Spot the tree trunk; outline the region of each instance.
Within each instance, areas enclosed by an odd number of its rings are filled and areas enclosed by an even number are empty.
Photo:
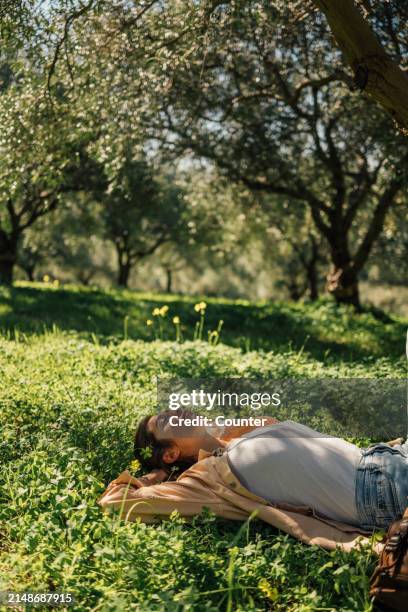
[[[394,61],[388,56],[368,23],[364,18],[354,0],[313,0],[314,3],[325,15],[334,37],[346,60],[353,70],[356,87],[366,92],[387,110],[401,127],[404,132],[408,132],[408,74]]]
[[[390,208],[403,184],[403,173],[398,173],[390,182],[380,197],[364,237],[355,251],[352,258],[350,254],[347,237],[349,228],[333,216],[330,230],[326,235],[330,248],[333,267],[327,278],[327,289],[335,298],[338,303],[353,304],[357,309],[361,309],[359,293],[358,276],[366,262],[375,243],[382,231],[387,213]],[[408,158],[404,156],[404,161]]]
[[[361,308],[359,290],[358,276],[351,264],[344,267],[339,267],[335,265],[331,271],[327,276],[327,289],[334,297],[337,303],[353,305],[358,310]]]
[[[317,241],[314,235],[310,232],[308,239],[308,244],[304,243],[299,244],[291,239],[289,241],[294,251],[297,255],[298,260],[303,269],[307,281],[303,289],[295,289],[295,294],[298,295],[297,299],[303,296],[307,289],[309,289],[309,296],[312,301],[317,300],[319,291],[318,286],[318,274],[317,265],[319,258],[319,249]],[[294,289],[294,276],[292,276],[291,284],[292,288],[289,288],[292,299],[294,299],[292,293]],[[309,256],[309,245],[310,247],[310,258]]]
[[[0,229],[0,284],[5,285],[11,285],[13,280],[13,273],[17,260],[18,239],[17,235],[13,236],[8,235],[5,231]]]
[[[124,288],[128,288],[128,284],[131,268],[130,264],[127,261],[120,264],[119,263],[118,280],[118,284],[119,286]]]
[[[15,254],[11,253],[0,253],[0,285],[11,285],[13,280],[13,273],[14,267],[16,263],[16,258]]]
[[[319,296],[318,285],[318,277],[316,265],[316,261],[312,261],[309,265],[307,271],[307,275],[310,299],[313,301],[317,300]]]
[[[33,265],[31,266],[26,266],[24,269],[25,272],[29,281],[32,282],[35,280],[34,275],[35,270],[35,266]]]
[[[128,288],[128,283],[132,265],[131,258],[128,252],[118,243],[115,244],[116,247],[118,263],[118,270],[117,283],[119,287]]]
[[[311,256],[306,266],[306,273],[308,282],[309,292],[310,299],[313,301],[317,300],[319,296],[318,281],[318,274],[317,265],[319,257],[319,250],[317,241],[313,234],[310,235],[311,249]]]
[[[172,293],[172,286],[173,278],[172,271],[170,268],[166,268],[166,292],[168,293]]]
[[[295,274],[288,270],[287,275],[287,279],[285,283],[287,289],[289,294],[289,296],[292,301],[299,301],[303,296],[307,287],[306,284],[302,287],[298,281]]]

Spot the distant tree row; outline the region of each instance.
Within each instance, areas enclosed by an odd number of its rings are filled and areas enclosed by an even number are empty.
[[[42,257],[79,260],[95,236],[111,243],[116,251],[118,284],[127,286],[132,269],[149,256],[194,259],[211,264],[214,254],[221,254],[225,265],[233,266],[234,248],[242,251],[249,241],[283,271],[282,284],[295,300],[307,294],[314,300],[323,286],[340,302],[360,306],[359,281],[381,248],[397,270],[405,239],[393,240],[391,228],[398,218],[398,229],[406,225],[408,146],[404,134],[406,117],[402,111],[408,45],[402,34],[406,9],[401,1],[378,10],[368,2],[345,2],[344,11],[330,11],[325,2],[297,3],[266,0],[225,2],[176,0],[172,2],[144,1],[136,4],[120,0],[56,0],[50,3],[34,2],[9,3],[0,16],[2,42],[0,60],[0,282],[11,283],[17,261],[31,274]],[[367,44],[385,64],[383,77],[396,85],[394,100],[381,98],[375,79],[376,62],[364,63],[361,53]],[[215,211],[211,181],[202,182],[207,194],[197,197],[197,176],[200,172],[218,182]],[[333,43],[341,23],[354,52],[343,49],[344,57]],[[347,16],[356,10],[362,39],[353,43],[353,32],[347,30]],[[244,215],[244,228],[235,220]],[[84,282],[92,274],[83,269]],[[168,283],[171,287],[171,269],[168,265]],[[185,176],[194,176],[194,187]]]

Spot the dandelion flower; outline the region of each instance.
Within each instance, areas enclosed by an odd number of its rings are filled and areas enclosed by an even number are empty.
[[[153,313],[152,311],[153,316],[160,316],[161,312],[160,313],[160,308],[156,307],[155,309],[154,307]]]
[[[153,320],[149,319],[147,320],[146,321],[146,325],[149,326],[153,325]]]
[[[47,274],[43,276],[43,282],[48,283],[50,280],[50,276]]]
[[[164,317],[167,313],[169,309],[169,308],[166,304],[159,309],[159,311],[160,315]]]
[[[198,312],[203,313],[205,310],[207,306],[208,305],[204,302],[200,302],[194,305],[194,307],[195,311]]]
[[[172,324],[178,325],[180,324],[180,320],[179,316],[174,316],[172,322],[174,323]]]

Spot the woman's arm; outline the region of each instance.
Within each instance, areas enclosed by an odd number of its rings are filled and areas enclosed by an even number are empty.
[[[109,485],[103,494],[98,500],[98,504],[106,511],[116,510],[123,520],[134,521],[139,518],[144,522],[150,523],[169,516],[175,511],[179,512],[182,517],[191,517],[201,513],[206,507],[217,515],[233,520],[245,520],[248,516],[248,512],[236,507],[225,499],[220,498],[218,494],[200,480],[193,478],[185,477],[180,481],[164,483],[146,487],[140,485],[140,479],[133,478],[128,471],[124,471]]]
[[[229,441],[234,438],[238,438],[245,434],[250,432],[258,428],[255,426],[226,426],[223,433],[219,438],[224,441]],[[276,419],[271,417],[261,416],[259,419],[263,420],[264,424],[263,426],[266,426],[278,423],[280,422]]]
[[[198,479],[186,476],[175,482],[167,482],[149,487],[139,487],[138,480],[132,477],[129,472],[124,472],[110,484],[98,502],[105,511],[118,511],[122,520],[133,521],[139,519],[143,522],[151,523],[170,516],[175,510],[183,517],[189,518],[199,514],[206,508],[210,509],[215,515],[232,520],[245,521],[256,512],[258,518],[306,543],[324,547],[331,550],[339,546],[347,551],[364,541],[360,531],[350,526],[345,530],[339,530],[334,522],[326,522],[312,516],[300,514],[298,512],[285,510],[260,502],[260,498],[235,493],[231,484],[219,479],[217,470],[211,469],[212,463],[203,469],[203,461],[200,468],[196,468]],[[379,543],[372,547],[377,548],[377,552],[382,552]],[[208,485],[205,483],[208,476]]]

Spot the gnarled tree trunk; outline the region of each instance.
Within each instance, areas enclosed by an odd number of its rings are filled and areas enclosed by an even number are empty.
[[[116,244],[116,248],[118,261],[118,271],[117,282],[120,287],[127,288],[128,286],[129,279],[132,266],[132,262],[130,257],[128,253],[118,244]]]
[[[358,276],[354,269],[350,264],[342,268],[334,266],[327,276],[327,291],[332,294],[337,303],[349,304],[359,309],[361,309],[359,289]]]
[[[404,132],[408,132],[408,75],[393,59],[388,56],[368,23],[353,0],[313,0],[314,3],[325,15],[334,37],[346,60],[354,72],[354,80],[357,88],[366,92],[389,112]]]
[[[0,231],[0,284],[5,285],[11,285],[13,281],[13,274],[14,268],[17,262],[17,256],[18,238],[9,235],[1,229]]]

